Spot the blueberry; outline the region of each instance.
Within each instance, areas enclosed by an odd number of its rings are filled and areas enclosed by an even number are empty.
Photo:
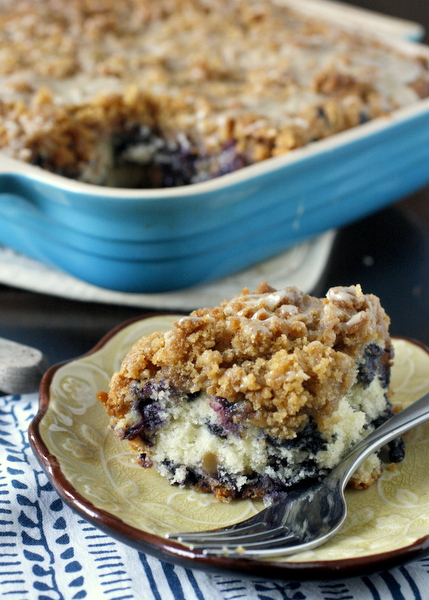
[[[211,434],[220,438],[224,439],[226,438],[228,434],[226,430],[220,425],[213,423],[208,422],[206,425],[207,428]]]
[[[293,448],[309,452],[309,453],[316,454],[320,451],[326,449],[327,444],[326,440],[323,439],[315,421],[310,417],[306,425],[297,433],[296,437],[289,439],[283,439],[275,438],[270,436],[267,441],[272,445],[276,447],[283,447],[287,449],[291,449]]]
[[[242,428],[242,422],[245,411],[245,407],[243,403],[237,402],[230,402],[225,398],[218,396],[212,396],[209,402],[210,406],[218,416],[219,423],[226,433],[231,433],[238,436]]]
[[[123,439],[133,439],[139,435],[143,433],[145,425],[144,420],[142,419],[137,422],[131,426],[127,428],[123,436]]]
[[[359,123],[362,124],[366,123],[366,122],[370,121],[370,117],[367,113],[362,110],[359,114]]]
[[[141,419],[132,425],[125,431],[124,439],[132,439],[138,436],[148,445],[153,445],[150,436],[151,433],[158,430],[166,424],[165,410],[163,406],[159,401],[159,397],[161,393],[165,396],[172,398],[178,397],[178,392],[169,386],[165,380],[160,382],[151,381],[147,382],[142,386],[135,384],[131,387],[136,399],[132,407],[140,413]]]
[[[386,388],[389,386],[390,378],[390,366],[391,350],[388,348],[384,350],[375,343],[371,343],[365,348],[363,361],[359,367],[357,377],[357,381],[365,387],[369,386],[376,376],[378,376],[382,385]]]
[[[377,428],[379,427],[390,418],[393,416],[392,408],[391,407],[390,402],[388,402],[384,411],[373,420],[370,424],[372,427]]]
[[[154,403],[149,403],[144,406],[142,412],[144,425],[147,430],[152,431],[158,430],[164,426],[166,422],[166,418],[163,414],[163,410],[158,404]]]
[[[190,486],[194,486],[200,483],[203,477],[203,476],[194,469],[187,467],[184,481],[180,485]],[[181,468],[181,465],[175,463],[169,459],[165,459],[162,463],[169,471],[173,477],[178,469]]]
[[[224,144],[220,153],[217,159],[218,165],[218,171],[215,176],[219,176],[236,171],[248,165],[248,161],[245,156],[237,151],[234,140],[230,140]]]
[[[405,446],[404,442],[402,438],[397,438],[388,444],[389,449],[389,457],[390,461],[394,463],[398,463],[403,461],[405,457]]]
[[[403,440],[399,437],[394,440],[388,444],[389,452],[389,461],[396,463],[401,462],[405,457],[405,446]],[[370,425],[376,429],[384,423],[393,416],[392,408],[390,403],[387,399],[387,405],[384,411],[377,418],[372,421]]]

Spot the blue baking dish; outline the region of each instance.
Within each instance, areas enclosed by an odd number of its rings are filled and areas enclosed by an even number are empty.
[[[100,287],[124,292],[145,293],[163,292],[210,282],[254,265],[296,244],[330,229],[337,228],[377,210],[418,189],[429,181],[429,98],[389,115],[299,149],[209,181],[168,189],[125,189],[105,187],[74,181],[0,154],[0,243],[39,261]],[[374,30],[390,37],[394,46],[402,47],[405,52],[425,56],[429,61],[429,49],[415,42],[424,34],[420,25],[376,14],[339,3],[322,0],[302,0],[300,8],[339,22]]]
[[[429,182],[429,99],[411,107],[293,151],[210,181],[171,189],[135,190],[102,187],[67,179],[5,156],[0,157],[0,243],[100,287],[128,292],[150,293],[171,290],[208,282],[235,272],[276,254],[296,243],[332,228],[337,228],[389,204]]]

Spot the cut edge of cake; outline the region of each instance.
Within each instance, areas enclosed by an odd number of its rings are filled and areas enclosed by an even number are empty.
[[[268,501],[285,490],[323,477],[364,437],[392,415],[389,387],[393,350],[388,330],[389,319],[376,296],[363,294],[360,286],[330,288],[325,298],[315,298],[293,287],[277,290],[264,283],[253,293],[247,290],[213,308],[199,309],[173,323],[172,328],[164,333],[155,332],[140,339],[132,348],[111,380],[109,391],[97,394],[109,415],[114,435],[128,442],[139,463],[146,468],[154,468],[172,484],[212,493],[218,500],[229,501],[235,498],[258,497]],[[374,453],[354,475],[350,483],[357,488],[368,488],[382,473],[382,461]],[[397,463],[405,457],[402,440],[390,443],[390,460]]]

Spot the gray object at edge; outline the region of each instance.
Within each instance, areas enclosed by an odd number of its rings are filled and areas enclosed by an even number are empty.
[[[41,352],[37,349],[2,338],[0,338],[0,391],[7,394],[18,394],[31,393],[37,391],[42,377],[48,366],[47,360]]]

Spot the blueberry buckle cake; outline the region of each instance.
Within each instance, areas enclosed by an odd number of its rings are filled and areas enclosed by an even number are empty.
[[[429,67],[422,51],[399,50],[369,34],[299,12],[299,3],[292,0],[29,0],[1,0],[0,11],[0,151],[66,177],[94,184],[118,187],[151,188],[185,185],[207,180],[312,143],[414,103],[429,95]]]
[[[331,288],[323,299],[305,295],[293,286],[278,291],[263,283],[253,294],[247,290],[214,308],[197,310],[175,322],[169,332],[146,335],[134,345],[111,380],[110,391],[97,394],[110,416],[114,434],[129,443],[142,467],[155,469],[171,483],[213,493],[220,501],[249,497],[272,498],[280,492],[326,475],[355,444],[392,415],[392,406],[389,397],[389,381],[393,352],[388,330],[389,320],[375,295],[363,295],[360,286]],[[369,487],[381,475],[382,463],[378,455],[374,453],[353,476],[352,485],[357,488]],[[403,442],[399,439],[389,445],[390,462],[400,462],[404,456]]]

